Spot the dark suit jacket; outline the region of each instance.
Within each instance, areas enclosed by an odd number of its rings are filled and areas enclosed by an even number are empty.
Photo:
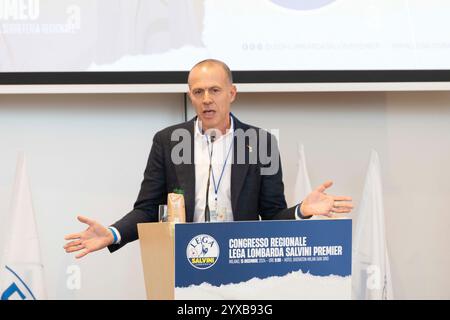
[[[167,203],[167,195],[177,188],[184,189],[186,216],[186,222],[193,222],[195,203],[195,175],[194,152],[194,128],[195,118],[187,122],[169,127],[158,132],[154,137],[152,146],[140,191],[133,210],[111,226],[119,230],[121,237],[121,243],[109,246],[111,252],[138,238],[137,223],[158,222],[158,205]],[[279,168],[274,175],[261,175],[261,168],[271,166],[261,159],[258,150],[259,144],[265,142],[257,135],[257,146],[250,145],[252,140],[247,138],[245,145],[245,163],[239,164],[236,158],[238,148],[244,145],[237,143],[235,134],[234,149],[234,157],[231,170],[231,199],[233,215],[235,221],[267,219],[295,219],[295,207],[287,208],[285,199],[280,158],[278,156]],[[174,164],[171,160],[172,149],[181,141],[171,141],[172,133],[177,129],[184,129],[189,135],[191,150],[190,163]],[[249,129],[261,130],[267,141],[268,154],[278,151],[277,143],[273,143],[275,149],[271,150],[270,139],[275,139],[271,134],[258,128],[243,123],[231,114],[233,118],[235,131],[241,129],[245,131]],[[250,152],[253,152],[251,156],[257,156],[257,161],[250,161]]]

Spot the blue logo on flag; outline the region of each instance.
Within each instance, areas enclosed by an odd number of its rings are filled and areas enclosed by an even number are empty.
[[[21,298],[19,299],[26,300],[36,300],[36,299],[32,292],[25,282],[25,281],[22,280],[20,276],[9,267],[5,265],[5,267],[13,277],[14,279],[7,289],[4,290],[1,294],[0,300],[8,300],[12,298],[12,297],[16,295]]]

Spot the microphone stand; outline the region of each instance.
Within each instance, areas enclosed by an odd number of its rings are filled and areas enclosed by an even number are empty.
[[[205,222],[210,222],[211,216],[210,218],[209,199],[210,179],[212,168],[212,162],[213,148],[213,144],[215,140],[215,134],[211,134],[210,137],[211,145],[210,164],[209,163],[208,177],[206,189],[206,203],[204,213],[205,218]]]

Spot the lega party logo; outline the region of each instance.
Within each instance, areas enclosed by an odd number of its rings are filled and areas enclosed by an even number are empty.
[[[337,0],[313,0],[315,1],[307,0],[271,0],[273,3],[288,9],[297,10],[311,10],[320,8],[332,3],[336,1]]]
[[[211,235],[202,234],[192,238],[187,247],[186,252],[187,258],[189,262],[194,268],[201,269],[207,269],[213,266],[217,262],[219,255],[219,246],[217,242]]]

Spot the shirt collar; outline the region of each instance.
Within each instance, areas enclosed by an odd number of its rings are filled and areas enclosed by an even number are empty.
[[[203,137],[204,135],[201,131],[199,125],[199,118],[197,117],[194,123],[194,136],[195,138],[199,137]],[[225,137],[234,133],[234,121],[233,117],[230,116],[230,127],[231,128],[227,129],[227,133],[219,137],[219,140],[222,136]]]

